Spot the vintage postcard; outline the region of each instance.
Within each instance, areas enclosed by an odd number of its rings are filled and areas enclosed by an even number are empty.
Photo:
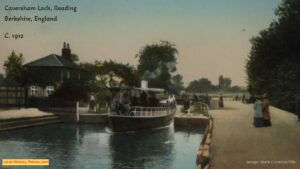
[[[0,169],[22,168],[85,169],[241,169],[300,169],[300,164],[300,0],[297,0],[112,0],[0,0]]]

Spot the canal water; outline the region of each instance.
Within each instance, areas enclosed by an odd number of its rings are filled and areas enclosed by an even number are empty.
[[[171,126],[167,128],[158,130],[132,133],[110,133],[105,126],[97,125],[90,125],[83,124],[79,125],[71,124],[56,124],[46,126],[9,131],[0,133],[0,159],[32,159],[36,158],[41,159],[50,159],[50,166],[44,168],[67,169],[82,169],[86,168],[91,169],[184,169],[192,169],[196,168],[196,154],[204,131],[200,129],[195,129],[175,128]],[[27,168],[25,167],[12,167],[15,168]],[[33,167],[37,169],[44,167]]]

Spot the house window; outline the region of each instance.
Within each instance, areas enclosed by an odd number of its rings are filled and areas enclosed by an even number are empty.
[[[31,86],[30,89],[30,96],[37,96],[38,92],[38,87],[36,86]]]
[[[49,96],[54,93],[54,86],[46,86],[45,93],[46,91],[46,96]]]

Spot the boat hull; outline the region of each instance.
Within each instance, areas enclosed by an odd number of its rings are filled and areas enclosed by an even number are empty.
[[[173,121],[174,117],[174,113],[172,113],[170,114],[165,116],[153,117],[142,117],[126,116],[110,115],[109,118],[109,124],[112,131],[113,132],[119,132],[136,131],[153,129],[162,127],[167,126]]]

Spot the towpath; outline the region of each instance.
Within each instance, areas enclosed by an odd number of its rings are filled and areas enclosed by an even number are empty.
[[[214,119],[214,125],[211,152],[212,157],[211,164],[211,169],[291,169],[300,169],[300,122],[298,122],[295,115],[273,107],[270,110],[272,118],[272,127],[258,128],[254,128],[252,124],[253,120],[253,115],[252,104],[243,104],[239,102],[227,101],[224,109],[215,110],[211,110],[211,114]]]

